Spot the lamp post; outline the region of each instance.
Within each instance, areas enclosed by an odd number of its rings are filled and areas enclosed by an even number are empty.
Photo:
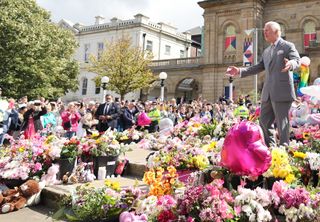
[[[101,86],[103,90],[103,98],[102,102],[105,103],[105,98],[106,94],[107,90],[106,92],[108,81],[109,83],[109,77],[105,76],[104,75],[101,79]]]
[[[161,88],[160,100],[163,101],[164,101],[164,80],[167,79],[167,73],[165,72],[161,72],[159,75],[160,80],[161,80],[160,84]]]

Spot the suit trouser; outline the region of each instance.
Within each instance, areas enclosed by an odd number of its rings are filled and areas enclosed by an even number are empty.
[[[289,130],[290,126],[289,121],[289,112],[292,102],[293,101],[278,102],[274,102],[270,100],[270,97],[267,101],[263,101],[261,105],[260,124],[261,127],[263,132],[266,144],[269,148],[271,144],[276,144],[276,143],[275,139],[270,130],[272,129],[272,124],[276,121],[278,131],[280,139],[280,145],[287,144],[289,144]]]

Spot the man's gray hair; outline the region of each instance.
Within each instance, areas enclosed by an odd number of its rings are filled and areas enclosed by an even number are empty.
[[[281,35],[281,27],[279,23],[272,21],[270,21],[268,22],[264,25],[269,26],[271,27],[273,31],[277,31],[280,37]]]

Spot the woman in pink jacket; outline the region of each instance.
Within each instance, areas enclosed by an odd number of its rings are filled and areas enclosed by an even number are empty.
[[[74,136],[77,131],[79,120],[81,119],[81,115],[80,114],[76,109],[76,107],[74,103],[72,102],[68,104],[68,109],[63,112],[62,112],[61,116],[62,120],[62,125],[64,129],[66,132],[65,136],[70,139],[70,138]]]

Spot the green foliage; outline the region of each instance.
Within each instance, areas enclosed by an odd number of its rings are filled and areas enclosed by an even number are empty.
[[[78,147],[80,143],[79,141],[75,139],[71,139],[71,140],[64,144],[64,145],[61,150],[60,157],[62,159],[68,159],[70,162],[75,159],[78,155]]]
[[[76,90],[78,85],[77,78],[79,71],[79,65],[73,58],[74,50],[78,46],[72,33],[57,26],[50,21],[50,14],[36,4],[35,0],[0,0],[0,70],[1,76],[0,81],[0,85],[3,89],[5,96],[17,98],[27,95],[33,99],[40,95],[49,98],[55,98],[64,95],[67,90]]]
[[[204,139],[202,138],[208,135],[212,138],[215,136],[214,132],[215,132],[217,124],[215,123],[211,123],[213,124],[202,124],[202,128],[200,130],[199,128],[198,134],[201,139]]]
[[[142,88],[147,87],[156,79],[149,68],[150,63],[152,58],[150,54],[146,53],[140,49],[132,46],[131,41],[129,38],[124,37],[115,42],[105,44],[107,45],[106,50],[103,51],[99,59],[93,56],[90,57],[92,64],[88,69],[90,71],[98,74],[96,81],[99,82],[102,76],[108,76],[110,80],[107,88],[121,95],[121,99],[128,93]]]

